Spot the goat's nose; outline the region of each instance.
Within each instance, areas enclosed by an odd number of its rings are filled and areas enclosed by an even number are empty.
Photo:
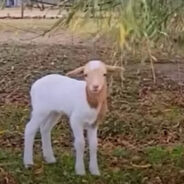
[[[93,85],[93,89],[96,90],[98,90],[99,86],[100,85]]]

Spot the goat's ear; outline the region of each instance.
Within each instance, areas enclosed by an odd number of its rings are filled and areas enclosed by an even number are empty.
[[[124,70],[124,67],[115,66],[107,65],[106,64],[106,68],[108,72],[124,72],[125,68]]]
[[[77,68],[67,73],[66,72],[66,76],[72,77],[76,77],[83,76],[84,66]]]

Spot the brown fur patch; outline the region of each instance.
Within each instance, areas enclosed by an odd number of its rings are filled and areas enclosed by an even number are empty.
[[[98,111],[97,119],[92,126],[94,127],[98,125],[102,120],[103,122],[104,116],[105,118],[105,114],[107,111],[107,88],[106,83],[105,85],[101,91],[99,92],[101,93],[95,94],[90,92],[87,88],[86,86],[87,101],[90,107],[92,108],[96,108]]]
[[[87,101],[90,107],[93,108],[97,108],[98,106],[99,101],[98,103],[99,99],[98,101],[98,95],[97,97],[98,93],[97,95],[91,93],[87,88],[86,86]]]

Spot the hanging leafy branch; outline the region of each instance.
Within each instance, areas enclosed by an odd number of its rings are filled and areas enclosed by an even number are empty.
[[[65,21],[66,25],[74,30],[85,33],[92,33],[97,34],[101,33],[103,35],[105,34],[109,36],[115,44],[118,44],[120,48],[124,45],[126,40],[129,40],[130,36],[132,41],[134,40],[141,39],[147,36],[151,39],[156,40],[165,34],[160,34],[161,32],[166,33],[169,24],[175,13],[180,13],[184,6],[184,2],[181,0],[153,0],[155,1],[149,0],[76,0],[73,5],[67,18]]]

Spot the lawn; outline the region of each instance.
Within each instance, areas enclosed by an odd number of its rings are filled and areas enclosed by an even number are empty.
[[[130,64],[126,66],[125,77],[123,85],[118,76],[109,77],[109,94],[108,99],[109,107],[109,111],[104,122],[99,128],[99,148],[98,153],[101,176],[96,177],[90,175],[88,171],[86,176],[76,176],[74,172],[74,151],[72,143],[72,134],[66,118],[62,118],[60,122],[55,128],[52,133],[52,140],[55,154],[57,159],[57,164],[46,165],[42,159],[39,133],[36,138],[34,150],[35,166],[30,169],[25,169],[22,162],[23,146],[24,136],[23,138],[25,124],[29,119],[30,107],[29,90],[33,81],[40,77],[49,73],[58,73],[65,74],[67,71],[83,64],[91,57],[88,44],[72,44],[68,41],[62,42],[64,36],[62,33],[60,42],[53,37],[51,42],[44,41],[26,42],[21,43],[15,39],[1,42],[0,53],[1,53],[0,62],[0,146],[0,184],[55,184],[59,183],[74,184],[84,183],[109,184],[180,184],[184,182],[184,115],[184,102],[182,94],[183,90],[176,82],[168,77],[173,71],[171,70],[164,74],[158,71],[166,66],[172,68],[171,64],[156,65],[156,72],[157,79],[156,84],[153,83],[152,76],[148,65]],[[108,51],[99,47],[97,54],[99,58],[108,63]],[[86,170],[88,161],[88,150],[86,146]],[[13,39],[14,30],[9,31]],[[3,33],[7,35],[6,28],[1,34],[0,39]],[[26,37],[26,33],[21,32],[22,37]],[[34,30],[40,32],[40,28]]]

